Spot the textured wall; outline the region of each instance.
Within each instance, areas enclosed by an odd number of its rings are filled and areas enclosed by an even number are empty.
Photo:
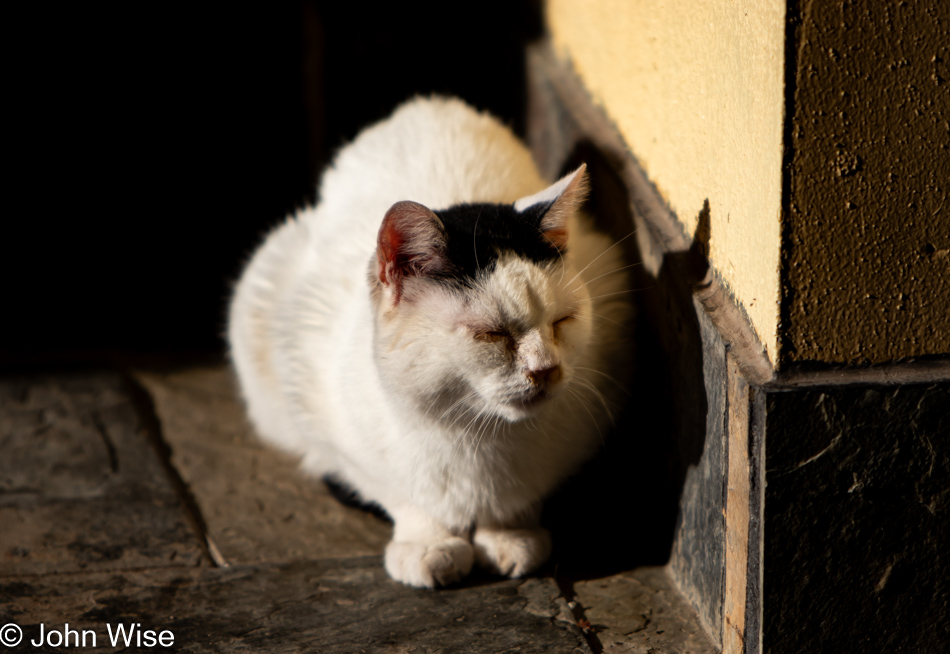
[[[783,247],[782,364],[807,361],[830,363],[877,363],[918,355],[950,353],[950,122],[950,15],[943,1],[883,2],[876,0],[805,0],[791,4],[790,54],[795,57],[787,81],[795,86],[788,125],[790,140],[787,214]]]
[[[649,176],[690,234],[694,231],[705,199],[711,210],[710,258],[741,302],[773,361],[776,355],[779,293],[784,35],[785,1],[718,0],[699,3],[692,0],[550,0],[547,4],[547,21],[558,55],[571,62],[596,101],[602,105]]]

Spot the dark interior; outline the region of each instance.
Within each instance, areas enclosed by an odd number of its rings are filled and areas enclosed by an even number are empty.
[[[541,31],[540,2],[491,1],[469,10],[430,7],[427,3],[287,3],[245,8],[172,10],[138,3],[121,9],[16,9],[7,21],[21,45],[11,63],[5,103],[16,118],[8,121],[4,150],[14,172],[7,184],[0,276],[4,309],[0,329],[0,366],[91,361],[134,355],[222,354],[224,314],[233,281],[263,233],[296,208],[314,201],[316,178],[333,153],[361,129],[416,93],[455,94],[524,130],[523,44]]]

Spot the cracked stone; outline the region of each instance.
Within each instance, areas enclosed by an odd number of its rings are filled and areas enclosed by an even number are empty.
[[[714,654],[716,650],[699,623],[697,614],[675,587],[665,568],[641,568],[636,570],[608,577],[575,583],[574,588],[577,600],[584,610],[584,614],[607,654],[654,651],[666,654]]]

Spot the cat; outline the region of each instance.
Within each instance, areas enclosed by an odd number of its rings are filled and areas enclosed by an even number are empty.
[[[534,570],[549,558],[552,539],[538,521],[542,499],[599,448],[617,402],[632,313],[620,248],[605,235],[595,232],[578,211],[589,189],[584,165],[549,186],[541,177],[526,147],[498,120],[450,97],[421,97],[409,101],[341,149],[321,179],[318,204],[285,221],[268,235],[239,279],[230,308],[228,334],[232,359],[252,423],[263,439],[300,457],[304,471],[343,481],[368,502],[381,505],[394,521],[394,534],[384,553],[385,567],[392,578],[416,587],[442,586],[462,579],[476,563],[492,572],[517,578]]]

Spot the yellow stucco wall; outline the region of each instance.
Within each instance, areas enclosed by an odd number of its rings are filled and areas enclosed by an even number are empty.
[[[711,260],[746,310],[773,363],[776,359],[780,295],[781,211],[785,1],[776,0],[548,0],[547,20],[557,54],[572,64],[596,101],[602,104],[650,178],[691,235],[705,199],[709,199],[711,214]]]

